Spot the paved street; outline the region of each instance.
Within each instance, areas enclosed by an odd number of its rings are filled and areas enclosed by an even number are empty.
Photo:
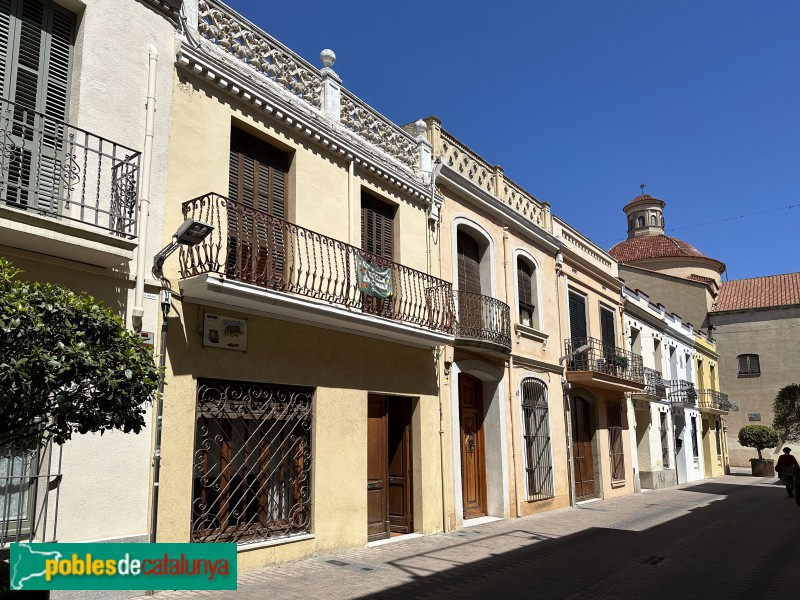
[[[157,595],[162,600],[177,598],[299,599],[376,598],[564,598],[744,598],[795,599],[800,597],[800,508],[786,497],[785,489],[773,479],[759,479],[744,475],[731,475],[675,488],[589,504],[529,518],[499,521],[455,532],[317,557],[241,575],[238,592],[170,592]]]

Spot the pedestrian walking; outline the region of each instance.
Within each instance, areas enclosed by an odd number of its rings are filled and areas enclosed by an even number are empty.
[[[779,457],[775,469],[779,478],[785,483],[789,497],[794,497],[793,489],[794,487],[794,477],[800,476],[800,466],[796,458],[791,455],[791,450],[788,446],[783,449],[784,454]],[[784,478],[783,475],[788,467],[794,467],[793,476]]]

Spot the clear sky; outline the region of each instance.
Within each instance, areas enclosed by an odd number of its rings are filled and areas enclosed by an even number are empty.
[[[647,185],[646,192],[665,201],[667,233],[688,241],[706,254],[727,263],[730,280],[800,270],[800,2],[794,0],[529,0],[525,2],[302,2],[270,3],[254,0],[227,0],[237,10],[317,67],[321,48],[332,48],[338,57],[334,68],[347,88],[399,125],[433,114],[442,119],[443,127],[540,199],[551,203],[553,211],[605,249],[627,236],[622,206]]]

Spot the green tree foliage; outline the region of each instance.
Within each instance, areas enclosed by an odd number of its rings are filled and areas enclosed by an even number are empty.
[[[781,389],[776,396],[773,405],[774,415],[773,426],[777,431],[783,441],[800,441],[800,384],[790,384]]]
[[[780,440],[778,434],[773,428],[763,425],[748,425],[741,428],[738,435],[738,440],[741,446],[757,448],[759,461],[763,459],[761,451],[766,448],[777,446]]]
[[[70,439],[73,433],[102,432],[115,429],[138,434],[144,426],[145,405],[157,394],[159,371],[154,362],[152,352],[134,333],[128,331],[119,317],[87,296],[47,283],[27,283],[16,278],[20,271],[0,257],[0,424],[0,447],[16,450],[31,450],[50,438],[59,445]]]

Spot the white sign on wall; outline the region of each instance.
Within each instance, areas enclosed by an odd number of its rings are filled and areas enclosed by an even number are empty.
[[[245,351],[247,346],[247,320],[228,317],[220,315],[205,313],[203,333],[203,346]]]

